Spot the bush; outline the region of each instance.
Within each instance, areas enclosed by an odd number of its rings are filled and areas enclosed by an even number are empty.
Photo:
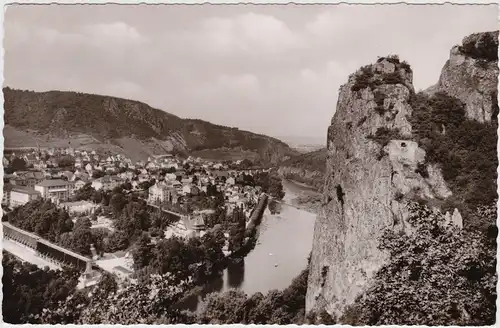
[[[382,84],[404,84],[404,81],[400,73],[396,70],[395,72],[382,75]]]
[[[351,91],[357,92],[358,91],[364,89],[368,87],[371,87],[373,80],[374,74],[371,66],[369,65],[361,68],[361,74],[359,74],[356,78],[354,85],[351,87]]]
[[[402,69],[404,69],[406,72],[411,73],[412,71],[411,67],[409,63],[405,61],[402,61],[400,65]]]
[[[205,309],[200,315],[200,323],[211,324],[235,324],[239,323],[246,324],[301,324],[305,316],[305,298],[307,290],[307,283],[309,271],[308,267],[292,281],[291,285],[282,291],[274,290],[269,291],[267,295],[257,293],[249,297],[240,291],[230,291],[223,293],[209,295],[206,300]]]
[[[362,325],[491,325],[495,322],[496,304],[496,248],[495,239],[488,239],[481,234],[467,232],[444,224],[444,216],[419,205],[411,204],[409,222],[417,231],[410,235],[397,233],[388,229],[380,240],[380,248],[388,252],[390,256],[389,262],[380,269],[375,276],[373,286],[350,307],[345,312],[340,321],[345,324]]]
[[[410,119],[417,141],[426,150],[426,162],[439,164],[444,178],[459,203],[463,202],[469,209],[464,212],[470,212],[479,205],[487,205],[497,200],[496,185],[496,169],[498,165],[496,146],[497,142],[497,122],[483,123],[466,119],[465,114],[464,104],[460,101],[443,93],[437,93],[430,97],[420,93],[411,97],[410,102],[413,109],[413,113]],[[464,223],[468,227],[474,224],[464,215]]]
[[[483,59],[489,61],[494,61],[498,60],[498,31],[494,32],[482,33],[474,34],[465,38],[462,44],[459,49],[463,54],[471,57],[477,59]]]
[[[404,139],[399,130],[400,129],[392,129],[384,127],[379,127],[376,132],[375,135],[368,135],[367,138],[372,140],[378,143],[382,146],[382,148],[386,146],[390,140],[399,139]]]
[[[418,163],[415,172],[416,173],[420,174],[423,178],[428,178],[429,176],[428,169],[427,171],[427,166],[423,163]]]
[[[384,105],[385,95],[384,93],[377,90],[377,91],[374,92],[374,100],[376,104],[375,110],[380,116],[384,115],[386,110],[385,109]]]

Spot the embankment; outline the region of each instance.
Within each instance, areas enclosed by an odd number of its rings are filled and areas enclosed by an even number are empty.
[[[245,239],[244,243],[241,248],[231,254],[227,258],[230,260],[235,260],[240,259],[246,256],[255,246],[257,239],[258,226],[260,225],[261,221],[269,200],[268,194],[262,193],[257,204],[250,214],[249,222],[247,225],[245,233]]]

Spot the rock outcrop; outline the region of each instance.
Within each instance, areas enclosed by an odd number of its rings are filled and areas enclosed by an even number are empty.
[[[408,200],[423,200],[436,209],[455,196],[445,182],[439,164],[427,161],[423,145],[418,145],[421,130],[412,131],[412,105],[415,100],[411,67],[394,56],[379,59],[375,64],[366,66],[350,76],[348,82],[341,87],[338,99],[337,108],[328,131],[326,167],[323,204],[317,219],[315,227],[306,300],[306,313],[319,313],[324,311],[339,319],[348,305],[369,288],[374,274],[388,261],[388,255],[379,249],[379,239],[386,229],[407,234],[414,233],[407,221],[409,215]],[[496,119],[498,112],[497,92],[498,70],[498,31],[471,35],[464,39],[462,45],[454,47],[437,84],[423,92],[428,95],[438,92],[458,99],[464,103],[467,118],[483,123],[488,123]],[[462,216],[458,209],[449,207],[445,216],[448,223],[463,227]],[[443,125],[442,134],[447,133]]]
[[[450,58],[443,67],[439,81],[436,87],[436,91],[442,91],[461,100],[466,106],[466,113],[468,118],[476,120],[480,122],[489,122],[499,109],[495,107],[497,94],[498,76],[499,72],[498,65],[498,54],[490,50],[498,48],[498,31],[494,32],[478,33],[468,36],[463,39],[462,45],[458,45],[452,48],[450,52]]]

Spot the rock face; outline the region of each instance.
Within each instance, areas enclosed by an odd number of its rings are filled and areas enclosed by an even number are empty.
[[[452,194],[437,165],[426,164],[426,154],[412,135],[412,127],[408,119],[412,114],[410,98],[414,92],[412,81],[412,72],[408,64],[394,57],[381,58],[373,65],[365,66],[349,77],[348,81],[340,90],[336,111],[328,130],[326,167],[323,204],[317,219],[315,227],[306,300],[306,313],[325,311],[339,319],[347,306],[370,287],[373,276],[388,261],[388,255],[378,249],[380,236],[387,229],[408,234],[414,233],[407,222],[409,212],[406,200],[424,199],[432,207],[436,207]],[[498,31],[472,35],[463,39],[462,45],[454,47],[437,84],[428,89],[423,93],[443,92],[462,101],[466,106],[466,117],[487,124],[498,113],[497,96],[498,71]],[[447,222],[462,227],[462,216],[457,209],[453,209],[445,214]]]
[[[306,311],[317,311],[324,309],[332,315],[339,317],[346,305],[351,304],[359,293],[367,288],[373,275],[387,261],[387,255],[378,250],[378,239],[386,228],[408,232],[408,226],[405,221],[408,215],[405,203],[405,198],[445,198],[451,194],[437,168],[429,166],[424,178],[418,170],[425,158],[425,151],[411,140],[412,128],[407,119],[412,111],[409,101],[413,89],[411,68],[390,58],[380,60],[375,64],[361,69],[350,77],[348,83],[341,87],[336,111],[328,131],[327,158],[324,191],[324,205],[316,221],[306,302]],[[390,138],[384,144],[370,138],[380,130],[397,131],[397,138]]]
[[[466,113],[468,118],[476,120],[480,122],[489,122],[497,109],[494,108],[494,99],[497,95],[498,76],[499,72],[497,59],[498,57],[497,53],[492,53],[487,50],[498,47],[498,32],[479,33],[468,36],[463,39],[462,45],[453,47],[450,52],[450,57],[444,66],[437,86],[436,91],[442,91],[461,100],[466,106]],[[496,47],[492,46],[494,43]]]

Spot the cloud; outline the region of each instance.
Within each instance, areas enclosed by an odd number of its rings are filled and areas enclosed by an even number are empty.
[[[222,54],[237,54],[242,52],[259,53],[280,53],[298,47],[302,44],[300,38],[290,30],[284,22],[272,16],[253,13],[253,12],[230,18],[213,17],[205,19],[201,24],[203,32],[203,36],[207,41],[207,50]]]
[[[135,99],[183,117],[199,118],[271,135],[294,135],[323,136],[335,110],[339,88],[356,69],[376,60],[377,56],[396,53],[413,66],[415,88],[425,88],[436,82],[452,46],[470,33],[497,28],[497,6],[366,6],[342,5],[306,6],[112,6],[22,6],[10,7],[5,13],[5,84],[13,87],[42,91],[54,89],[106,94]]]
[[[86,25],[82,28],[82,32],[87,36],[92,39],[103,40],[103,39],[107,42],[118,42],[122,43],[129,42],[141,42],[145,40],[143,36],[138,32],[136,28],[127,24],[123,22],[115,22],[111,23],[102,23]]]

